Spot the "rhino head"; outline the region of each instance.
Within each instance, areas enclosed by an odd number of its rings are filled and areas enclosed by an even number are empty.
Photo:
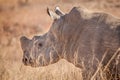
[[[31,39],[26,38],[28,37],[22,36],[20,39],[21,45],[23,52],[23,58],[22,60],[24,64],[30,66],[34,67],[41,66],[46,66],[46,65],[54,63],[58,61],[60,57],[60,54],[59,54],[61,50],[60,46],[61,45],[57,46],[57,41],[58,43],[55,33],[52,32],[56,32],[52,30],[50,29],[51,30],[46,33],[40,36],[35,36]],[[55,24],[57,19],[59,19],[62,15],[63,17],[64,13],[60,11],[58,7],[56,7],[55,12],[55,13],[48,9],[47,10],[48,13],[51,18],[54,19],[53,25],[54,24]],[[57,50],[58,49],[60,50]]]

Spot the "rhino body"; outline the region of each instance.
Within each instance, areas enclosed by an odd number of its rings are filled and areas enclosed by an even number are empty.
[[[75,66],[80,68],[83,72],[83,79],[85,80],[89,80],[95,73],[99,66],[100,65],[102,70],[105,67],[114,54],[115,56],[113,60],[112,59],[108,67],[108,69],[112,75],[117,75],[118,77],[116,78],[120,78],[120,57],[119,59],[120,54],[119,52],[115,55],[115,52],[119,49],[120,45],[120,19],[116,18],[109,14],[101,12],[93,12],[87,11],[87,10],[80,7],[74,7],[68,14],[60,15],[62,16],[57,15],[57,18],[53,17],[54,19],[53,23],[51,27],[48,32],[40,36],[35,36],[31,39],[29,39],[23,36],[20,40],[21,42],[22,49],[24,53],[23,58],[23,62],[25,65],[29,65],[34,67],[41,66],[47,66],[47,65],[55,63],[61,59],[65,59],[69,62],[74,64]],[[49,13],[48,11],[49,15],[51,15],[50,11]]]

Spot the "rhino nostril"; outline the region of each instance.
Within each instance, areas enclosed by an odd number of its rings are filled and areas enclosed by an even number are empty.
[[[22,61],[26,63],[28,60],[27,58],[23,58],[23,60]]]
[[[26,57],[25,60],[26,63],[28,61]]]

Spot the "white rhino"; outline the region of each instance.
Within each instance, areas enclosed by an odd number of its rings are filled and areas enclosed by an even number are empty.
[[[102,80],[102,78],[97,78],[100,76],[96,77],[96,76],[100,71],[101,70],[106,73],[107,77],[108,80],[119,80],[120,78],[120,60],[119,56],[120,56],[119,50],[120,44],[120,19],[116,18],[109,14],[101,12],[91,12],[83,8],[79,7],[75,7],[67,14],[63,13],[57,6],[55,12],[52,11],[48,9],[47,10],[48,13],[53,20],[53,23],[49,31],[44,34],[40,36],[35,36],[31,39],[29,39],[24,36],[20,38],[22,50],[23,50],[23,62],[25,65],[29,65],[33,67],[46,66],[57,62],[61,59],[65,59],[69,62],[74,64],[77,67],[81,68],[83,76],[83,80]],[[112,78],[108,76],[112,74]]]

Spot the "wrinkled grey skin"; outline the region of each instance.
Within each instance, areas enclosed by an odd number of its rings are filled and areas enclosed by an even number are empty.
[[[89,80],[92,75],[93,75],[102,59],[106,51],[107,51],[107,53],[103,61],[102,60],[102,65],[103,67],[107,64],[110,59],[114,54],[116,50],[120,47],[120,19],[115,18],[111,15],[104,13],[95,12],[93,13],[86,10],[82,8],[74,7],[69,13],[61,16],[57,15],[57,11],[53,16],[52,18],[54,19],[53,23],[50,29],[47,33],[40,36],[34,36],[31,40],[23,36],[20,40],[21,42],[21,46],[24,53],[23,58],[23,62],[25,65],[29,65],[35,67],[42,66],[46,66],[50,64],[55,63],[59,60],[61,59],[65,59],[69,62],[74,64],[77,67],[81,68],[83,71],[83,77],[85,77],[89,75],[89,78],[84,78],[84,80]],[[120,59],[118,59],[118,63],[116,65],[115,58],[110,64],[109,68],[110,68],[111,72],[113,68],[114,71],[117,71],[117,73],[114,73],[113,71],[113,75],[116,74],[120,74]],[[51,17],[52,12],[48,11],[48,13]],[[115,65],[117,68],[114,70],[113,66]],[[116,56],[120,55],[119,52]]]

